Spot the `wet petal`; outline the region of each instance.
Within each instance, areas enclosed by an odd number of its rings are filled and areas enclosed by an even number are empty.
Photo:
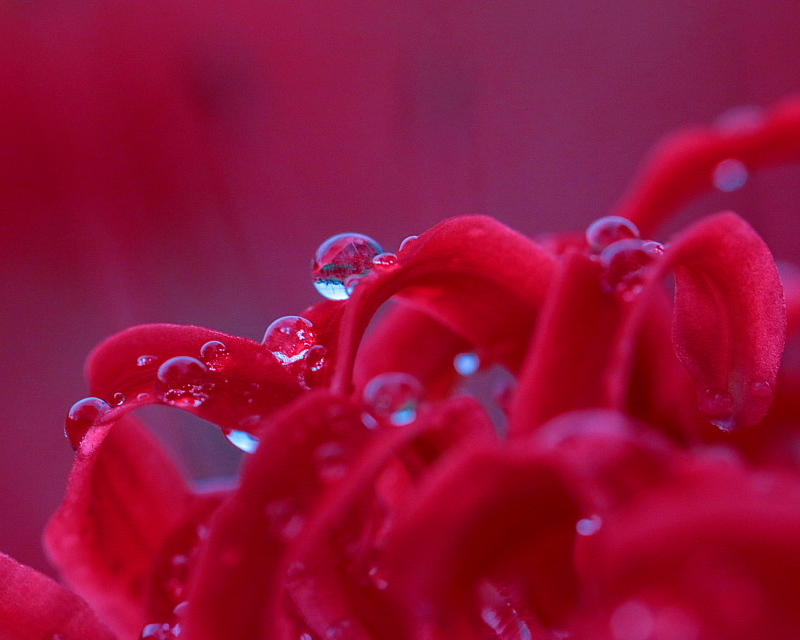
[[[399,252],[396,267],[366,276],[355,289],[345,312],[339,365],[334,378],[334,388],[344,391],[349,387],[353,363],[362,335],[376,310],[392,296],[401,292],[408,303],[424,311],[478,348],[487,360],[504,364],[513,370],[518,368],[555,265],[554,257],[528,239],[490,218],[481,216],[465,216],[447,220],[432,228]]]
[[[676,278],[675,320],[673,334],[677,355],[694,379],[698,392],[701,408],[717,426],[727,430],[736,426],[749,426],[761,420],[770,404],[785,341],[786,316],[781,283],[769,249],[755,232],[744,220],[732,213],[724,213],[702,220],[685,231],[671,243],[654,276],[658,278],[671,268]]]
[[[95,445],[78,452],[70,479],[65,500],[48,524],[45,537],[47,551],[67,583],[91,604],[103,621],[122,638],[136,637],[148,620],[145,615],[150,577],[163,545],[170,535],[189,515],[193,505],[193,497],[173,461],[153,435],[135,419],[125,415],[117,424],[97,427],[91,437],[97,439]]]
[[[20,564],[7,556],[0,554],[0,628],[3,640],[115,640],[114,635],[99,622],[87,604],[72,592],[31,568]]]

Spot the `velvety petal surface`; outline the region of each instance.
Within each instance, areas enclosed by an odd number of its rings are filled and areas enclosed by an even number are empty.
[[[29,567],[20,564],[7,556],[0,554],[0,636],[5,640],[116,640],[114,635],[100,622],[86,603],[68,589]]]

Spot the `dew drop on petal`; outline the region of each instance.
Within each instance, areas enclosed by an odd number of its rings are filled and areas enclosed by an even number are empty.
[[[618,293],[628,300],[640,290],[646,273],[646,268],[652,263],[654,259],[663,254],[665,248],[660,243],[652,241],[645,241],[638,239],[625,239],[613,243],[605,248],[600,255],[601,264],[605,267],[604,283],[609,292]]]
[[[235,446],[246,453],[254,453],[257,449],[259,445],[259,439],[246,431],[232,430],[226,434],[227,439]]]
[[[373,267],[376,271],[386,271],[390,270],[397,265],[398,259],[397,255],[393,253],[380,253],[372,259]]]
[[[331,237],[322,244],[316,252],[312,267],[314,285],[318,292],[328,299],[337,300],[346,300],[349,296],[346,287],[347,280],[354,276],[361,277],[373,270],[373,258],[384,252],[379,244],[371,238],[362,234],[354,233],[345,233]]]
[[[202,345],[200,352],[201,359],[211,371],[215,371],[221,369],[230,358],[230,353],[227,347],[223,342],[215,340],[211,340]]]
[[[408,425],[416,419],[416,412],[418,404],[424,392],[422,385],[416,378],[407,373],[391,372],[378,375],[367,384],[363,393],[364,402],[370,413],[377,418],[387,419],[396,426]]]
[[[175,406],[184,408],[197,407],[207,400],[212,386],[208,378],[209,371],[205,364],[197,359],[187,356],[177,356],[165,361],[158,369],[157,376],[161,398],[166,402]]]
[[[454,367],[459,374],[463,376],[470,376],[476,373],[480,366],[480,359],[478,355],[474,353],[462,353],[455,356],[454,361]]]
[[[316,333],[311,322],[301,316],[284,316],[273,321],[266,330],[262,344],[274,354],[282,364],[292,364],[305,358],[308,352],[316,343]]]
[[[156,363],[158,359],[156,356],[150,355],[142,355],[137,358],[137,366],[142,367],[148,366]]]
[[[593,535],[595,533],[602,527],[602,518],[598,515],[594,515],[589,518],[580,519],[576,524],[576,530],[578,534],[585,536]]]
[[[407,248],[417,240],[420,237],[416,235],[412,235],[407,237],[402,241],[400,245],[399,250],[401,252]]]
[[[728,192],[734,191],[745,185],[749,177],[749,173],[745,164],[741,160],[730,158],[724,160],[717,164],[712,173],[712,180],[715,187],[721,191]]]
[[[145,626],[142,631],[139,638],[141,640],[173,640],[178,637],[180,633],[180,628],[176,624],[177,630],[167,623],[153,623]]]
[[[111,409],[110,405],[100,398],[92,397],[87,397],[73,404],[69,411],[66,421],[65,430],[67,436],[74,449],[76,450],[90,428],[105,416]]]
[[[119,406],[125,403],[126,399],[126,397],[124,393],[118,392],[113,395],[112,399],[114,406]]]
[[[361,276],[349,276],[345,282],[345,289],[348,298],[352,296],[354,292],[356,287],[359,283],[361,279]]]
[[[599,219],[590,224],[586,231],[586,239],[588,244],[592,250],[598,253],[602,251],[609,246],[618,241],[626,239],[636,239],[640,238],[640,232],[634,223],[627,219],[619,216],[607,216]]]
[[[721,389],[708,388],[702,391],[699,395],[699,407],[713,425],[726,432],[732,431],[736,426],[736,422],[733,409],[733,399],[730,393]]]

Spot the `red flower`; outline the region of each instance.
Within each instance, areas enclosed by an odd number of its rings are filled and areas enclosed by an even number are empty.
[[[792,442],[796,439],[795,385],[790,370],[778,377],[786,324],[783,288],[769,250],[748,224],[731,212],[705,218],[664,245],[644,239],[673,206],[727,176],[800,154],[800,101],[777,107],[756,129],[688,132],[667,142],[619,212],[590,226],[586,239],[573,237],[537,244],[489,218],[473,216],[448,219],[389,255],[363,236],[337,237],[322,247],[314,267],[318,289],[333,299],[272,324],[262,344],[196,327],[146,324],[109,338],[93,352],[86,367],[93,397],[75,404],[66,431],[77,451],[66,499],[47,527],[46,548],[77,595],[4,557],[0,621],[7,638],[17,639],[176,638],[195,640],[477,639],[682,640],[794,637],[800,629],[800,485]],[[170,404],[216,423],[234,442],[253,451],[236,489],[208,494],[194,492],[150,433],[128,413],[152,403]],[[459,395],[459,371],[500,366],[517,379],[505,406],[507,428],[500,429],[475,398]],[[361,340],[378,309],[391,298],[398,300],[368,337]],[[796,326],[795,293],[789,291],[791,325]],[[674,276],[674,303],[662,283]]]

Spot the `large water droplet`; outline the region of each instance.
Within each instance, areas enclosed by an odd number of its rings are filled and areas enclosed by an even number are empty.
[[[741,160],[731,158],[722,161],[715,166],[712,175],[712,180],[715,187],[721,191],[728,192],[734,191],[745,185],[749,177],[749,173],[745,164]]]
[[[416,412],[418,404],[424,392],[422,385],[416,378],[407,373],[391,372],[378,375],[367,384],[363,393],[364,402],[370,413],[377,418],[385,419],[397,426],[408,425],[416,419]]]
[[[310,321],[300,316],[286,316],[277,319],[270,324],[265,333],[262,344],[270,350],[282,364],[292,364],[304,359],[308,352],[316,343],[316,334]]]
[[[257,449],[259,445],[259,439],[246,431],[235,430],[231,430],[226,436],[229,441],[241,450],[247,453],[254,453]]]
[[[586,240],[592,250],[599,253],[614,243],[626,239],[637,239],[641,237],[638,229],[634,223],[627,219],[619,216],[606,216],[595,221],[586,229]]]
[[[184,408],[197,407],[207,400],[212,386],[208,378],[209,371],[205,364],[194,358],[186,356],[178,356],[169,359],[160,366],[157,373],[159,392],[164,401],[175,406]]]
[[[470,376],[476,373],[480,367],[480,358],[474,353],[461,353],[454,357],[454,367],[459,374],[463,376]]]
[[[373,269],[373,258],[384,252],[379,244],[370,237],[356,233],[347,233],[334,236],[325,241],[316,252],[312,267],[314,286],[324,297],[334,300],[343,300],[349,297],[346,287],[347,278],[364,276]]]
[[[613,292],[629,300],[640,290],[646,274],[646,269],[653,261],[657,257],[663,254],[664,248],[660,243],[635,239],[618,240],[604,249],[600,256],[601,262],[605,268],[604,283],[609,292]]]
[[[226,345],[222,341],[213,340],[207,342],[201,347],[200,352],[201,359],[211,371],[216,371],[222,368],[230,358],[230,353]]]
[[[736,426],[733,398],[730,393],[722,389],[708,388],[701,391],[698,398],[700,409],[706,416],[713,425],[726,432],[732,431]]]
[[[67,436],[72,446],[76,450],[88,431],[93,425],[104,417],[111,409],[110,405],[100,398],[92,397],[87,397],[73,404],[69,411],[66,421],[65,430]]]

